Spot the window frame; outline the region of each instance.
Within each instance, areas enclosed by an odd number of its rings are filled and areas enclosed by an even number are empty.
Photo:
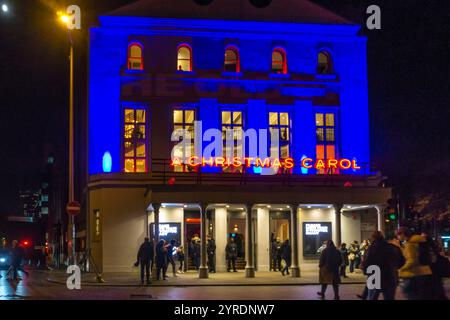
[[[285,49],[281,47],[276,47],[272,50],[271,59],[271,73],[274,74],[280,75],[284,75],[288,74],[287,65],[287,54]],[[274,68],[274,62],[273,55],[275,52],[279,53],[281,56],[282,60],[281,64],[282,68],[281,67],[281,72],[276,72]]]
[[[193,72],[193,52],[192,47],[188,44],[186,43],[182,43],[177,46],[177,66],[176,68],[178,72]],[[188,49],[189,53],[189,61],[190,70],[179,70],[179,60],[178,56],[180,49],[181,49],[184,48]],[[187,61],[188,59],[182,59],[183,61]]]
[[[192,124],[194,131],[195,129],[195,122],[197,119],[198,112],[197,108],[193,106],[180,105],[176,105],[171,108],[171,122],[172,134],[175,130],[175,126],[180,126],[181,124],[183,130],[185,130],[187,126],[191,124],[185,121],[186,117],[185,112],[188,111],[194,111],[194,118]],[[198,166],[193,167],[186,164],[181,164],[182,170],[180,171],[176,171],[174,165],[172,169],[174,173],[175,172],[182,172],[182,173],[197,172],[198,170]],[[182,111],[183,115],[182,116],[182,122],[175,122],[175,111]],[[195,130],[194,135],[191,139],[194,146],[194,156],[196,151],[195,140]],[[181,140],[176,141],[171,141],[172,145],[172,151],[176,144],[178,144]]]
[[[143,71],[144,69],[144,47],[141,42],[133,41],[128,44],[127,55],[127,70],[130,71]],[[139,69],[135,69],[130,66],[132,65],[130,61],[132,59],[138,59],[138,57],[132,57],[131,54],[131,49],[133,46],[137,46],[139,47],[141,51],[140,60],[140,67]]]
[[[322,145],[323,149],[324,158],[320,160],[334,159],[338,159],[340,154],[339,145],[339,133],[338,129],[339,121],[339,117],[338,110],[320,109],[314,110],[315,141],[315,150],[316,160],[321,159],[317,157],[317,147]],[[339,169],[323,169],[316,170],[316,174],[339,174]],[[328,141],[327,139],[327,129],[334,129],[334,141]],[[329,158],[327,153],[327,146],[334,146],[334,158]],[[333,114],[333,125],[331,126],[326,123],[326,114]],[[318,128],[323,130],[323,141],[319,141],[317,132]],[[317,114],[322,114],[322,125],[317,125],[316,120]]]
[[[334,73],[334,66],[331,52],[327,49],[323,49],[319,50],[316,57],[317,61],[316,70],[316,74],[321,75],[333,75]],[[321,65],[319,62],[319,56],[322,54],[326,56],[328,60],[327,59],[328,70],[325,72],[319,72]]]
[[[223,138],[223,128],[226,127],[229,129],[241,128],[242,132],[242,139],[241,141],[243,150],[242,151],[242,156],[245,157],[246,153],[244,140],[245,138],[244,134],[245,128],[245,110],[242,108],[230,106],[225,106],[220,109],[219,118],[220,116],[220,127],[222,134],[222,152],[221,156],[226,158],[225,151],[225,141]],[[224,166],[222,168],[222,172],[227,173],[241,173],[245,170],[243,165],[239,167],[229,166],[230,167]],[[230,112],[230,124],[224,124],[222,120],[222,112]],[[241,124],[233,124],[233,113],[241,113]],[[233,157],[235,156],[234,151],[237,144],[233,133]]]
[[[149,128],[149,107],[141,104],[131,105],[127,104],[123,104],[121,110],[121,145],[120,149],[121,151],[121,172],[126,174],[141,173],[149,173],[149,155],[150,151],[149,144],[150,139],[149,136],[150,133]],[[139,122],[138,125],[143,125],[145,132],[145,138],[141,139],[137,139],[136,142],[133,142],[133,138],[129,139],[125,138],[125,128],[127,124],[131,124],[131,122],[125,122],[125,109],[132,109],[134,114],[134,118],[136,119],[136,111],[141,110],[145,111],[145,121],[143,124]],[[134,153],[133,157],[127,157],[125,153],[126,151],[124,144],[129,141],[134,144]],[[145,146],[145,157],[137,157],[137,142],[143,142]],[[133,159],[134,163],[134,172],[129,172],[125,171],[125,165],[127,159]],[[142,160],[142,158],[145,162],[145,171],[136,171],[137,166],[136,165],[137,160]],[[133,123],[136,124],[136,122]]]
[[[281,160],[292,157],[293,153],[293,149],[292,138],[293,137],[292,130],[293,126],[292,119],[292,112],[289,110],[270,109],[267,111],[268,127],[268,138],[269,156],[272,157],[271,151],[272,147],[271,143],[271,128],[275,128],[278,129],[279,141],[279,148],[277,157]],[[288,144],[283,144],[281,138],[281,128],[287,128],[289,133],[288,136]],[[289,147],[289,153],[287,157],[281,157],[281,150],[283,145],[288,145]],[[288,114],[288,125],[281,125],[281,120],[280,122],[282,112]],[[270,124],[270,113],[277,113],[277,125]],[[286,169],[280,166],[278,173],[292,173],[292,169]]]
[[[240,64],[241,64],[239,48],[235,45],[229,45],[225,47],[224,53],[223,68],[223,72],[228,73],[239,73],[241,72],[241,68]],[[230,71],[226,69],[226,52],[229,51],[229,50],[234,52],[236,56],[236,67],[235,71]]]

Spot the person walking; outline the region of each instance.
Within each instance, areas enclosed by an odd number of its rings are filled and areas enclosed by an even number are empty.
[[[335,300],[339,300],[339,286],[340,280],[339,273],[339,269],[342,263],[341,253],[335,246],[332,240],[328,240],[326,247],[322,252],[320,257],[319,268],[319,282],[321,285],[321,291],[317,292],[321,299],[325,299],[325,295],[328,284],[333,285],[334,297]]]
[[[348,278],[348,276],[346,274],[346,267],[349,265],[348,252],[346,245],[346,243],[342,243],[339,250],[341,254],[342,262],[341,266],[340,267],[339,275],[344,278]]]
[[[25,275],[29,276],[28,272],[25,271],[22,267],[22,260],[24,259],[25,253],[24,249],[23,248],[16,239],[12,241],[11,258],[10,267],[7,273],[7,275],[11,273],[12,273],[12,280],[17,281],[22,279],[18,276],[18,271],[22,271]]]
[[[145,284],[144,283],[144,271],[145,269],[146,283],[148,286],[150,283],[150,268],[151,262],[154,258],[154,243],[150,242],[148,237],[146,237],[140,247],[137,254],[137,260],[135,264],[136,268],[139,264],[140,265],[140,269],[141,285]]]
[[[162,238],[156,246],[156,260],[157,276],[157,280],[160,280],[161,274],[162,273],[163,280],[166,280],[167,259],[167,250],[165,247],[165,242]]]
[[[281,254],[280,256],[281,244],[279,238],[274,239],[274,240],[271,245],[271,255],[272,263],[271,263],[273,272],[274,271],[281,271]]]
[[[288,274],[289,276],[289,269],[291,265],[291,246],[289,241],[288,239],[283,243],[282,248],[282,260],[284,260],[284,266],[281,271],[282,275],[284,276],[286,271],[287,276]]]
[[[180,264],[178,269],[178,273],[184,273],[183,267],[184,259],[185,259],[184,248],[185,247],[181,246],[177,249],[177,258]]]
[[[357,264],[357,260],[359,255],[359,246],[358,246],[356,241],[352,242],[348,251],[349,253],[348,257],[349,261],[349,272],[354,274],[355,266]]]
[[[233,271],[233,272],[237,272],[236,268],[237,250],[237,246],[235,242],[233,237],[230,237],[229,241],[226,246],[225,250],[226,254],[227,266],[227,271],[230,272],[232,267]]]
[[[410,230],[404,227],[398,229],[396,234],[399,241],[405,241],[402,250],[406,262],[399,271],[399,275],[403,280],[403,291],[407,300],[427,300],[432,298],[432,280],[431,259],[429,254],[430,250],[427,245],[426,238],[420,235],[413,235]]]
[[[367,274],[367,267],[374,265],[380,267],[381,277],[381,289],[368,289],[367,300],[377,300],[380,294],[382,292],[384,300],[395,300],[395,293],[399,282],[398,279],[398,269],[404,265],[405,259],[400,250],[392,244],[386,241],[381,231],[374,231],[371,237],[372,243],[368,248],[366,256],[363,262],[362,267],[365,274]]]
[[[174,277],[176,277],[176,264],[174,260],[174,256],[176,253],[175,249],[176,241],[175,239],[172,239],[169,244],[166,245],[167,255],[167,266],[170,264],[172,267],[172,272]]]
[[[214,273],[216,273],[215,260],[215,256],[216,246],[215,241],[212,237],[208,236],[207,250],[208,264],[209,272]]]

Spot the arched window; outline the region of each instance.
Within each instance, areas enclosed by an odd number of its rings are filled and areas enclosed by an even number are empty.
[[[233,47],[228,47],[225,52],[224,65],[224,71],[229,72],[240,72],[240,68],[239,53],[237,48]]]
[[[333,73],[333,69],[331,57],[329,53],[325,51],[321,51],[318,55],[318,59],[317,72],[319,74],[329,74]]]
[[[286,54],[284,50],[279,48],[273,50],[272,55],[272,71],[273,73],[282,74],[286,74],[287,72],[287,67]]]
[[[128,69],[131,70],[143,70],[143,56],[142,51],[143,53],[142,47],[140,44],[136,43],[131,43],[128,48]]]
[[[177,62],[177,70],[180,71],[192,71],[192,55],[191,48],[186,45],[182,45],[178,47]]]

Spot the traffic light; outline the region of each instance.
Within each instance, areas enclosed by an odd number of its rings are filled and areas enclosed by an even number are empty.
[[[396,209],[394,208],[389,208],[388,210],[388,214],[389,220],[394,221],[392,220],[396,220],[397,216]]]

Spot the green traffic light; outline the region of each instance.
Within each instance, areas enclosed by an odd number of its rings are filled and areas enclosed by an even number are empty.
[[[390,220],[395,220],[396,219],[396,215],[394,214],[390,214],[389,217]]]

